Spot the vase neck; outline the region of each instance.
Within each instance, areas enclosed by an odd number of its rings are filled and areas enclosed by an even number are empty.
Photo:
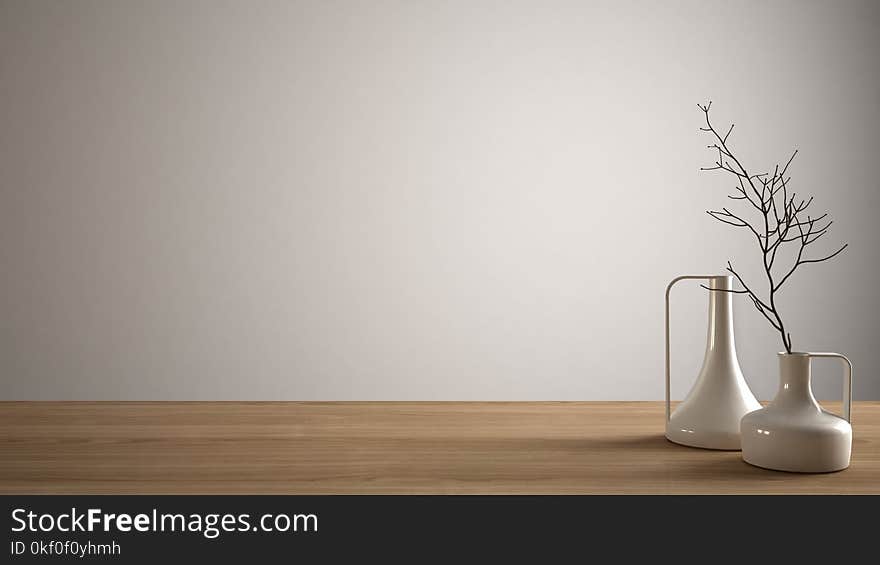
[[[732,305],[732,293],[723,291],[732,289],[732,277],[728,276],[709,277],[708,282],[709,288],[719,290],[714,292],[709,292],[709,319],[706,355],[725,356],[731,356],[735,359],[736,355],[733,324]]]
[[[798,404],[804,407],[820,411],[821,409],[812,392],[811,385],[811,374],[810,359],[808,355],[797,353],[789,354],[780,352],[779,357],[780,376],[779,387],[773,404]]]

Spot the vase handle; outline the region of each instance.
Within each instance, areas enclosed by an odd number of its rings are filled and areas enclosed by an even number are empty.
[[[670,294],[673,286],[677,283],[683,280],[707,280],[727,275],[683,275],[674,278],[666,287],[665,298],[665,405],[666,421],[668,422],[671,416],[670,391],[670,374],[671,370],[670,365]]]
[[[841,354],[830,352],[806,352],[811,361],[814,358],[836,358],[841,360],[844,367],[843,409],[844,417],[848,422],[852,423],[851,415],[852,393],[852,363],[847,357]]]

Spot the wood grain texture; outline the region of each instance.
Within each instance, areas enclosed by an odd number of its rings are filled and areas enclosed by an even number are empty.
[[[880,402],[855,402],[852,467],[842,472],[820,475],[802,475],[762,470],[743,463],[739,453],[701,450],[674,445],[663,438],[663,404],[658,402],[308,402],[0,402],[0,493],[494,493],[880,493]]]

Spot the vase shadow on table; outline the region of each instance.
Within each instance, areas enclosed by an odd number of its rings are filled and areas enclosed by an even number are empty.
[[[627,459],[650,463],[630,465],[625,473],[629,477],[637,476],[656,477],[658,471],[681,476],[695,482],[709,482],[722,478],[766,482],[768,478],[805,477],[810,475],[779,472],[752,466],[741,459],[741,452],[695,448],[671,442],[662,434],[598,438],[550,438],[533,440],[535,449],[548,449],[555,452],[575,456],[579,454],[601,453],[613,460],[615,453],[625,454]],[[620,473],[618,465],[608,465],[609,477]]]

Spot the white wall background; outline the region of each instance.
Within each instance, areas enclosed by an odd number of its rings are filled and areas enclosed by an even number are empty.
[[[747,164],[762,169],[801,149],[792,169],[794,186],[833,214],[835,225],[824,251],[845,240],[852,247],[834,263],[804,267],[781,296],[797,349],[836,350],[850,355],[856,367],[856,397],[880,399],[880,266],[880,180],[880,3],[832,1],[552,2],[425,1],[267,2],[269,1],[0,1],[0,399],[660,399],[663,391],[663,290],[669,279],[684,272],[720,271],[729,257],[751,277],[759,275],[757,254],[747,236],[712,221],[703,211],[724,204],[729,180],[697,171],[710,160],[695,103],[711,99],[718,123],[737,122],[732,141]],[[759,398],[773,396],[779,339],[745,301],[736,300],[738,343],[743,369]],[[700,366],[705,336],[705,295],[694,283],[675,292],[675,394],[681,397]],[[839,395],[837,365],[819,365],[821,396]]]

